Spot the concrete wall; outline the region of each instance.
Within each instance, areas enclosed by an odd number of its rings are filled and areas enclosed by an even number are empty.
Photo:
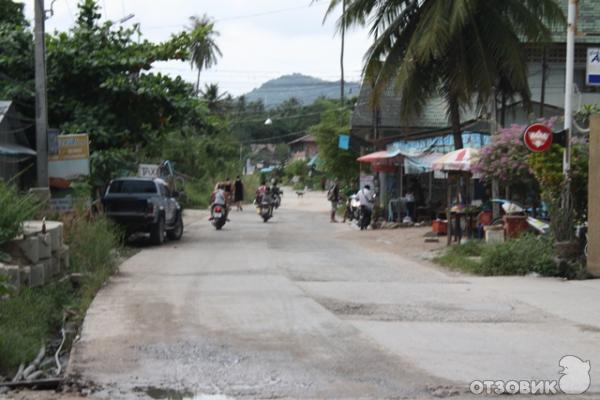
[[[588,231],[588,256],[587,258],[588,272],[596,277],[600,277],[600,172],[600,115],[594,115],[591,120],[589,171],[589,185],[588,190],[589,194],[588,213],[588,220],[589,224]]]

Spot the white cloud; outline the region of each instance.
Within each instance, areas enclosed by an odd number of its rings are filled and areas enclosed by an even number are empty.
[[[245,93],[269,79],[288,73],[299,72],[330,80],[339,80],[339,63],[340,37],[334,34],[334,17],[323,26],[322,19],[328,1],[324,0],[310,6],[310,0],[100,0],[99,4],[103,9],[103,19],[117,20],[132,12],[136,17],[125,24],[140,23],[144,38],[154,41],[161,41],[188,25],[189,16],[207,14],[217,20],[216,27],[221,35],[217,41],[224,55],[216,67],[203,73],[202,82],[218,82],[220,87],[235,95]],[[366,31],[362,29],[347,34],[345,63],[347,80],[358,80],[362,66],[362,58],[370,42]],[[66,30],[73,24],[77,10],[76,0],[57,0],[54,4],[54,16],[47,21],[47,31]],[[157,64],[157,70],[171,74],[178,74],[191,81],[195,81],[195,72],[190,71],[189,63],[170,62]],[[33,0],[25,0],[27,16],[31,19],[33,15]],[[48,8],[51,1],[45,0]]]

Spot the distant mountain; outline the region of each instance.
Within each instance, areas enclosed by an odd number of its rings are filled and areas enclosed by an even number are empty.
[[[322,97],[333,99],[339,99],[340,93],[340,81],[328,81],[305,75],[296,73],[291,75],[285,75],[275,79],[267,81],[258,88],[253,90],[245,95],[247,101],[255,101],[262,99],[266,107],[273,107],[278,105],[292,97],[297,98],[302,104],[307,105],[313,103],[317,98]],[[345,90],[346,96],[359,96],[360,84],[355,82],[345,82]]]

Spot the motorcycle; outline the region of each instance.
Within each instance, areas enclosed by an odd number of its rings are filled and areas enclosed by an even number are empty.
[[[273,205],[275,209],[278,209],[280,207],[281,203],[281,196],[283,195],[283,191],[279,190],[279,188],[272,188],[272,195]]]
[[[371,217],[372,211],[368,209],[368,208],[364,206],[360,206],[358,212],[357,224],[361,231],[362,230],[366,230],[370,224],[371,222]]]
[[[359,219],[360,207],[360,202],[357,195],[353,194],[353,195],[349,196],[347,200],[346,206],[347,208],[346,215],[346,219],[350,221],[357,220]]]
[[[270,197],[267,193],[261,197],[257,203],[257,212],[262,219],[266,223],[273,215],[273,205],[269,198]]]
[[[227,220],[227,215],[226,211],[225,206],[220,205],[216,204],[211,209],[211,221],[216,230],[221,230],[225,224]]]

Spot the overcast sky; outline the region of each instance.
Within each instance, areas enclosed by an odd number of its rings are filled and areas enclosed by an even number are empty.
[[[339,35],[335,35],[334,17],[323,26],[322,21],[328,1],[322,0],[312,5],[310,0],[98,0],[102,9],[103,19],[117,20],[131,13],[136,16],[125,24],[139,23],[145,38],[154,41],[160,41],[189,25],[189,16],[207,14],[217,20],[216,28],[221,34],[217,41],[224,55],[217,65],[203,74],[202,82],[218,82],[221,88],[235,95],[246,93],[266,81],[284,74],[298,72],[330,80],[339,80],[339,62],[340,40]],[[363,56],[370,43],[366,30],[355,30],[348,33],[345,60],[346,80],[359,80]],[[54,16],[47,21],[46,31],[66,30],[73,24],[77,10],[77,0],[57,0],[54,4]],[[169,62],[156,67],[163,72],[180,75],[191,81],[195,81],[195,73],[190,71],[189,63]],[[33,0],[24,0],[28,18],[33,18]],[[46,8],[52,1],[45,0]]]

